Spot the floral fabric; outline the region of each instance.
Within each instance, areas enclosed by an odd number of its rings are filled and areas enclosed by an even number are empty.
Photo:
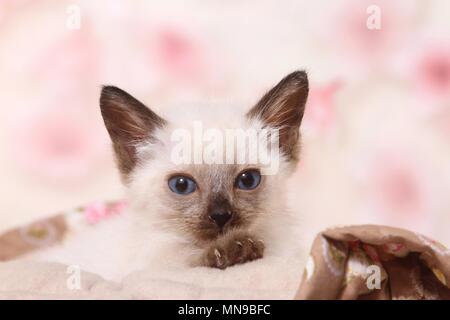
[[[329,229],[319,234],[314,241],[299,290],[296,295],[295,299],[393,299],[397,300],[410,299],[450,299],[450,250],[439,243],[425,236],[410,231],[384,226],[364,225]]]

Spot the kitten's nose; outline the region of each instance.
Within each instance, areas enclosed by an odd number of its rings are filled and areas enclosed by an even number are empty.
[[[210,214],[210,218],[221,228],[229,221],[232,215],[230,211],[229,210],[221,209],[216,209]]]

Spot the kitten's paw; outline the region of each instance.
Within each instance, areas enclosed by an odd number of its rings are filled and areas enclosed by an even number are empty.
[[[261,258],[263,257],[264,249],[265,247],[263,241],[255,238],[245,233],[237,233],[230,236],[226,236],[217,240],[215,243],[208,248],[203,258],[203,265],[210,267],[223,269],[236,264],[240,264]]]

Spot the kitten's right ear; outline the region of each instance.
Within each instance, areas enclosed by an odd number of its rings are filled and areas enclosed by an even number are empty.
[[[151,140],[155,129],[163,127],[167,122],[148,108],[142,103],[124,91],[114,86],[104,86],[101,92],[100,103],[101,113],[107,130],[112,141],[118,166],[123,178],[126,180],[129,174],[137,164],[137,148],[140,143]]]
[[[251,119],[258,119],[263,122],[264,126],[279,129],[279,141],[281,151],[291,160],[297,161],[298,159],[300,134],[299,129],[302,121],[309,90],[309,84],[307,75],[305,71],[295,71],[285,77],[262,97],[259,101],[246,115]]]

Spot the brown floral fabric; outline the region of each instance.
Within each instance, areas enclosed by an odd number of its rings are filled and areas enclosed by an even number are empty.
[[[450,299],[450,250],[439,243],[423,235],[409,231],[391,227],[368,225],[329,229],[319,234],[314,241],[305,269],[302,282],[294,299],[394,299],[398,300],[407,299]]]
[[[12,230],[0,235],[0,261],[11,260],[26,254],[37,249],[46,247],[59,242],[62,241],[67,229],[65,218],[63,215],[58,215],[50,218],[34,222],[28,225]]]
[[[450,250],[439,243],[423,235],[406,230],[383,226],[364,225],[329,229],[317,235],[313,243],[300,286],[294,298],[300,299],[450,299]],[[100,221],[123,212],[127,203],[121,202],[98,202],[67,212],[0,234],[0,262],[14,259],[33,251],[57,244],[69,237],[76,237],[78,232],[86,228],[92,228]]]
[[[33,251],[42,249],[60,243],[70,236],[76,237],[83,229],[95,227],[96,224],[118,214],[122,214],[127,205],[125,201],[115,201],[111,202],[96,202],[67,211],[48,218],[33,222],[27,225],[16,228],[0,235],[0,262],[17,258]]]

